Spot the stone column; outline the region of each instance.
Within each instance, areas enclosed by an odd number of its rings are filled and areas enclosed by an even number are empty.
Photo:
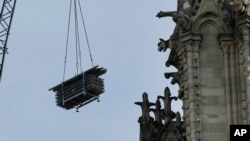
[[[239,118],[238,124],[243,124],[242,109],[242,99],[241,84],[241,68],[240,59],[241,58],[240,55],[239,51],[240,53],[241,44],[242,44],[240,40],[238,39],[237,39],[233,42],[235,42],[235,53],[236,69],[235,67],[236,71],[236,88],[238,107],[238,120]]]
[[[200,42],[198,41],[194,41],[190,40],[183,43],[183,47],[185,48],[187,64],[187,68],[186,75],[187,81],[185,81],[186,84],[185,95],[187,94],[189,96],[184,96],[184,98],[187,98],[185,105],[187,106],[188,110],[186,110],[186,116],[190,119],[185,119],[187,126],[186,124],[187,134],[187,140],[190,141],[201,141],[201,120],[200,122],[201,117],[200,113],[201,105],[200,101],[199,82],[198,73],[199,75],[199,52]]]
[[[193,74],[194,86],[194,99],[196,100],[195,103],[195,117],[196,127],[197,141],[202,141],[202,137],[201,132],[202,132],[201,121],[201,94],[200,89],[199,72],[199,55],[200,41],[193,41],[193,45],[192,43],[193,49],[193,70],[194,76]]]
[[[243,58],[244,78],[246,83],[245,87],[246,89],[245,96],[242,103],[243,103],[244,112],[243,114],[243,118],[244,124],[249,124],[250,122],[250,52],[249,48],[250,44],[250,29],[248,21],[247,22],[239,28],[241,32],[243,40],[243,45],[242,47],[244,51],[243,54]],[[248,18],[247,16],[245,20],[248,20]]]
[[[190,123],[189,112],[190,114],[189,105],[189,101],[188,84],[187,80],[188,82],[187,76],[188,78],[187,67],[187,56],[184,45],[183,47],[178,48],[177,52],[178,52],[179,59],[181,68],[180,73],[182,73],[182,80],[180,84],[182,88],[183,92],[184,93],[182,98],[183,102],[183,107],[182,105],[183,112],[183,116],[184,124],[186,131],[185,135],[187,139],[187,141],[191,141],[190,134]]]
[[[240,120],[239,123],[240,124],[248,123],[246,121],[246,110],[245,112],[246,106],[246,98],[245,100],[246,94],[246,83],[244,73],[245,68],[244,67],[245,58],[244,55],[243,40],[241,35],[237,35],[235,42],[236,42],[236,51],[237,71],[236,76],[237,74],[237,78],[238,86],[237,84],[238,104],[238,108],[239,113],[238,115]]]
[[[187,84],[188,82],[188,89],[189,99],[189,103],[190,111],[189,109],[190,126],[191,129],[190,134],[191,140],[189,141],[195,141],[197,137],[196,134],[196,130],[195,113],[195,106],[194,89],[193,74],[193,58],[192,45],[192,41],[191,43],[190,41],[186,43],[187,60],[187,70],[188,76],[187,74],[188,79]]]
[[[236,69],[235,48],[236,48],[234,42],[230,41],[228,42],[229,54],[229,60],[230,64],[229,62],[230,69],[229,67],[230,71],[230,85],[231,91],[232,107],[232,124],[239,124],[238,121],[239,123],[238,112],[238,98],[236,88],[236,78],[235,67]]]
[[[230,89],[230,80],[229,76],[230,78],[229,65],[229,49],[227,41],[223,41],[219,44],[221,45],[222,52],[223,50],[224,60],[224,71],[225,83],[224,81],[225,89],[226,104],[227,114],[227,120],[228,128],[231,123],[232,123],[232,119],[231,114],[232,113],[231,108],[231,99],[230,92],[231,94]]]

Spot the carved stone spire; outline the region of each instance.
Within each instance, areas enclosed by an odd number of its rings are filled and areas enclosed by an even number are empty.
[[[161,108],[161,104],[159,99],[157,99],[156,102],[155,109],[151,109],[152,112],[153,110],[155,117],[155,121],[159,127],[160,126],[162,125],[163,115],[164,110],[162,109]]]
[[[158,96],[155,104],[148,101],[148,97],[147,93],[143,92],[143,101],[141,102],[135,102],[136,105],[140,105],[142,109],[142,117],[141,115],[139,119],[140,127],[140,141],[171,141],[176,139],[179,141],[185,141],[185,137],[183,135],[185,131],[181,120],[181,116],[179,112],[176,113],[172,111],[171,106],[172,99],[173,100],[177,100],[177,97],[171,95],[170,91],[168,87],[166,87],[164,92],[164,96]],[[151,111],[155,112],[154,113],[154,118],[150,117],[149,112]],[[164,104],[164,109],[161,109],[161,103],[160,99],[162,99]],[[151,108],[149,107],[153,106],[156,108]],[[176,118],[175,122],[173,119]],[[164,120],[164,123],[161,122]]]
[[[150,111],[150,107],[156,104],[149,102],[148,97],[148,95],[145,91],[142,96],[143,101],[141,102],[135,102],[135,104],[140,106],[142,110],[142,115],[139,119],[140,124],[141,123],[150,122],[148,121],[152,120],[152,116],[151,118],[149,113]]]
[[[178,98],[174,96],[171,97],[171,95],[170,91],[168,87],[166,87],[164,92],[164,96],[158,96],[157,100],[158,99],[162,99],[164,103],[164,120],[165,124],[166,124],[174,118],[175,118],[175,114],[171,109],[171,101],[173,100],[177,100]]]

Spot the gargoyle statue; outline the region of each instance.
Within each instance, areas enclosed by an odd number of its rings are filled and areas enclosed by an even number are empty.
[[[178,26],[180,28],[181,32],[185,32],[190,29],[191,25],[191,20],[190,16],[191,12],[191,8],[189,4],[190,3],[186,4],[188,2],[185,2],[182,9],[183,10],[173,11],[164,12],[166,11],[161,11],[155,16],[159,18],[168,17],[172,17],[173,21],[178,25],[175,26]]]
[[[233,0],[233,1],[229,3],[231,5],[234,11],[235,10],[236,12],[243,13],[249,15],[250,15],[250,9],[249,4],[250,6],[250,0]]]
[[[165,52],[167,49],[167,48],[171,47],[169,45],[169,40],[164,41],[166,40],[163,39],[162,38],[158,39],[161,41],[158,43],[158,51],[161,52],[161,51]]]

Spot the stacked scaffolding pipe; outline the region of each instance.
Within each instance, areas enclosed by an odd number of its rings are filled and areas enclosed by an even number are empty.
[[[48,90],[51,90],[57,94],[55,94],[56,100],[56,105],[60,107],[69,110],[69,109],[81,107],[97,99],[98,99],[99,95],[103,93],[104,93],[104,79],[100,78],[99,76],[105,73],[106,73],[107,70],[103,68],[98,68],[98,66],[96,66],[72,78],[61,83],[50,89]]]

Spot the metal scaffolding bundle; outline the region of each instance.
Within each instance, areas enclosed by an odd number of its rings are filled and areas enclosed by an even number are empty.
[[[61,83],[50,89],[48,90],[51,90],[56,93],[55,95],[56,99],[56,103],[58,106],[68,110],[74,108],[78,109],[79,108],[95,100],[98,100],[100,94],[104,93],[104,80],[98,76],[100,76],[106,73],[107,70],[103,68],[98,68],[98,66],[96,66],[76,76]]]

